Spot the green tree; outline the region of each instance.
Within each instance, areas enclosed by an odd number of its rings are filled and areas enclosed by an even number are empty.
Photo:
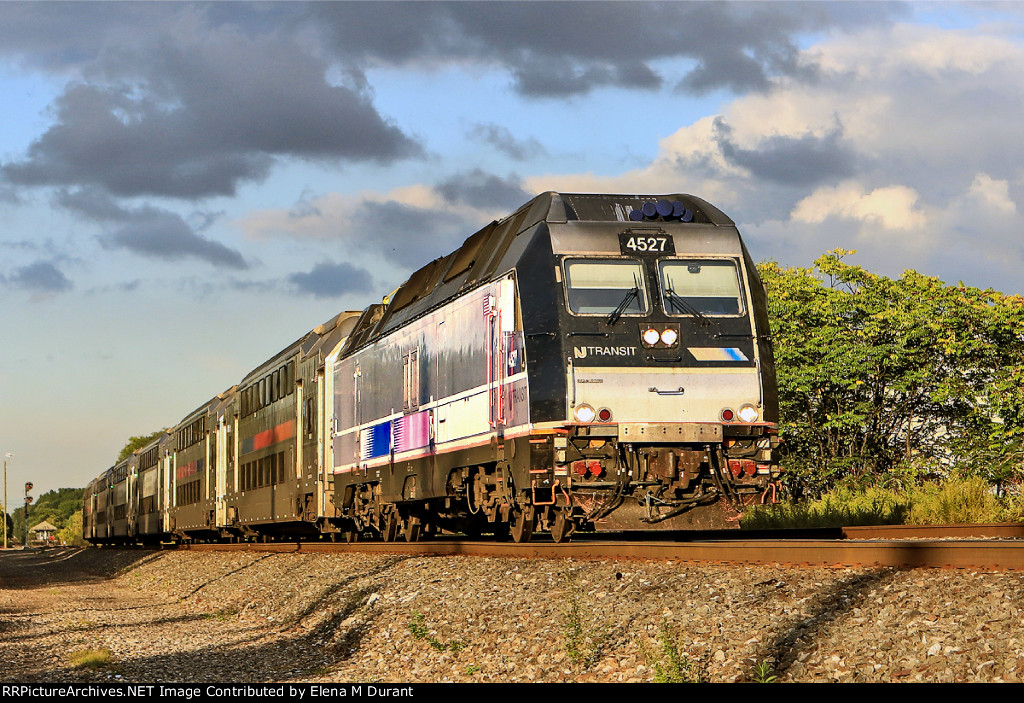
[[[55,491],[49,491],[38,498],[29,508],[29,522],[28,529],[44,521],[48,521],[60,530],[66,527],[75,513],[82,510],[82,505],[84,489],[72,488],[61,488]],[[25,511],[23,505],[13,511],[13,516],[15,528],[15,541],[24,543],[26,526],[24,517]],[[82,528],[79,524],[79,534]]]
[[[851,252],[838,249],[817,259],[814,268],[783,268],[771,261],[758,266],[768,292],[779,378],[784,464],[793,479],[817,492],[848,476],[863,476],[867,481],[939,471],[983,471],[1002,466],[989,480],[1007,482],[1020,475],[1024,416],[1024,298],[960,285],[953,286],[909,270],[896,280],[877,275],[843,261]]]
[[[162,429],[145,436],[131,436],[125,446],[123,447],[114,463],[118,464],[129,457],[136,451],[144,447],[165,434],[167,430]]]
[[[76,512],[71,515],[63,528],[58,531],[57,539],[67,545],[76,546],[85,546],[86,544],[83,535],[83,511],[80,507]]]

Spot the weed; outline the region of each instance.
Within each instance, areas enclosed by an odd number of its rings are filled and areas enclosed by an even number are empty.
[[[407,627],[413,637],[419,640],[426,640],[428,644],[438,652],[450,651],[457,653],[466,648],[467,644],[458,640],[454,640],[447,642],[443,642],[435,638],[430,635],[430,628],[426,625],[424,615],[418,612],[413,612],[410,617]]]
[[[774,664],[770,659],[757,662],[753,668],[751,676],[754,682],[761,683],[775,683],[777,679],[774,668]]]
[[[588,666],[596,662],[608,637],[608,632],[594,626],[588,627],[584,625],[584,611],[581,590],[572,571],[564,574],[565,588],[562,612],[562,630],[566,652],[571,662]]]
[[[86,668],[94,670],[98,670],[111,668],[114,664],[113,655],[109,649],[104,648],[98,650],[94,649],[80,650],[72,652],[67,656],[71,667],[77,669]]]
[[[429,634],[429,630],[424,624],[425,617],[420,612],[415,612],[410,615],[411,619],[407,626],[408,629],[413,636],[417,639],[425,639]]]
[[[652,664],[654,672],[654,682],[659,683],[702,683],[704,679],[704,673],[698,663],[694,661],[684,652],[680,649],[677,636],[667,625],[663,625],[658,639],[661,651],[659,656],[652,656],[642,643],[640,647],[642,655]]]
[[[216,612],[203,614],[202,617],[205,619],[215,619],[219,621],[227,621],[238,614],[238,610],[233,608],[228,608]]]
[[[465,669],[465,673],[467,676],[471,676],[478,672],[482,670],[481,666],[473,664],[467,665]]]

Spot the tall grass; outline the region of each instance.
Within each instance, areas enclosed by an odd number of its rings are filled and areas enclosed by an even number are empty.
[[[992,493],[988,484],[981,478],[948,479],[940,483],[928,483],[903,490],[873,487],[863,489],[839,487],[812,501],[800,503],[784,503],[772,506],[754,506],[746,512],[741,522],[742,529],[761,529],[831,527],[871,525],[987,523],[1019,520],[1023,517],[1020,501],[1000,500]]]
[[[70,666],[77,669],[84,668],[95,670],[107,669],[114,665],[113,655],[109,649],[104,648],[102,649],[92,649],[72,651],[66,655]]]
[[[987,482],[980,478],[946,481],[941,484],[928,483],[916,489],[909,516],[908,524],[962,524],[1000,522],[1011,518],[1004,505],[991,491]]]

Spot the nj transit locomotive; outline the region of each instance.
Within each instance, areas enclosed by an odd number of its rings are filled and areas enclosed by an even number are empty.
[[[771,499],[777,477],[778,403],[764,289],[734,223],[713,205],[690,195],[651,196],[563,194],[549,192],[469,237],[458,250],[419,269],[383,303],[339,315],[301,338],[220,395],[205,403],[162,437],[95,480],[85,494],[85,537],[98,543],[132,540],[274,538],[282,535],[377,536],[413,540],[437,532],[489,533],[526,542],[538,527],[560,542],[576,530],[671,529],[727,526],[745,504]]]

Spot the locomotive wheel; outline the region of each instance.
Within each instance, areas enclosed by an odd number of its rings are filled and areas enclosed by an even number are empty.
[[[550,531],[552,539],[556,543],[561,543],[567,541],[574,527],[572,520],[568,518],[564,510],[555,510],[551,523]]]
[[[524,511],[517,509],[513,509],[510,513],[509,527],[512,540],[516,543],[522,543],[529,542],[532,536],[535,520],[525,518]]]
[[[421,531],[421,523],[410,516],[410,517],[406,519],[404,526],[404,536],[407,542],[412,543],[417,541],[420,539]]]
[[[394,512],[390,512],[382,518],[381,527],[381,537],[386,542],[394,542],[398,539],[399,523],[398,517]]]

